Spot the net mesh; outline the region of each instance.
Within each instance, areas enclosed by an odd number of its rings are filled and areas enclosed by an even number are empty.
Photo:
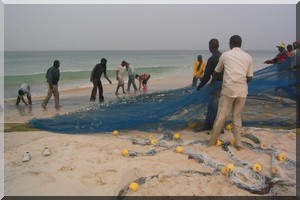
[[[208,84],[199,91],[190,86],[173,90],[162,91],[149,94],[144,94],[134,97],[125,98],[101,104],[88,107],[77,111],[44,119],[33,119],[28,123],[33,127],[53,132],[66,133],[96,133],[107,132],[115,130],[129,130],[133,129],[146,131],[169,130],[178,130],[190,127],[191,124],[198,125],[204,122],[207,109],[208,98],[213,86]],[[281,64],[275,64],[255,72],[253,80],[249,84],[249,93],[244,111],[242,115],[243,119],[243,126],[252,126],[261,127],[276,126],[286,128],[292,128],[296,127],[296,100],[299,99],[299,82],[297,79],[300,71],[291,67],[293,59],[289,59]]]

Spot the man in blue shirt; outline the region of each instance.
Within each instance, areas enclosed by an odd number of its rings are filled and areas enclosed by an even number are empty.
[[[50,99],[52,96],[53,93],[55,104],[55,108],[58,109],[62,106],[59,103],[59,97],[58,84],[60,77],[60,70],[59,72],[60,62],[57,60],[55,60],[53,66],[48,69],[47,72],[46,77],[48,84],[48,92],[46,97],[42,104],[42,106],[45,110],[47,105],[47,104]]]

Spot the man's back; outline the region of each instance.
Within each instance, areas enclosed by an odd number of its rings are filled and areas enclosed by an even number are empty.
[[[100,79],[103,72],[105,72],[106,69],[105,68],[101,63],[98,63],[95,67],[94,71],[93,72],[93,76],[92,74],[93,79]]]
[[[221,55],[220,59],[215,71],[220,72],[224,69],[224,73],[222,90],[222,94],[231,97],[238,97],[236,96],[246,97],[248,93],[247,77],[253,77],[253,70],[252,57],[248,54],[243,51],[239,48],[235,47]]]

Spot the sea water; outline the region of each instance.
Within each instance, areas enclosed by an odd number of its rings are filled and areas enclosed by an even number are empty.
[[[45,75],[48,68],[52,66],[54,60],[59,60],[61,76],[59,86],[60,90],[77,88],[91,86],[90,77],[93,67],[100,62],[101,58],[105,58],[108,60],[107,65],[107,74],[113,83],[116,83],[116,69],[123,60],[129,62],[134,69],[136,73],[147,73],[151,74],[151,80],[160,79],[182,75],[190,75],[192,82],[193,64],[197,57],[197,55],[201,55],[205,61],[212,55],[208,50],[142,50],[130,51],[125,51],[4,51],[4,95],[5,99],[16,98],[17,92],[21,84],[25,83],[29,84],[31,88],[32,96],[42,96],[46,94],[47,88]],[[257,50],[245,51],[252,55],[255,71],[267,66],[263,61],[273,58],[277,54],[276,50],[268,51]],[[108,84],[104,77],[102,77],[103,84]]]

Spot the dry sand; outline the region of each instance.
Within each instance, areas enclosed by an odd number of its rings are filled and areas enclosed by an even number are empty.
[[[196,133],[191,130],[183,130],[179,132],[183,142],[160,140],[154,145],[137,145],[132,143],[132,138],[144,142],[150,134],[157,138],[162,138],[164,133],[150,133],[135,131],[121,131],[119,136],[114,136],[110,133],[77,135],[52,133],[44,131],[23,131],[4,132],[4,165],[5,169],[4,188],[5,196],[37,195],[42,196],[116,196],[124,188],[124,195],[151,196],[245,196],[259,195],[240,188],[227,176],[221,174],[206,163],[200,163],[193,159],[189,159],[187,154],[191,152],[201,155],[207,155],[207,159],[223,164],[234,163],[229,153],[216,146],[208,148],[202,144],[187,144],[196,140],[207,140],[210,136],[203,132]],[[34,103],[31,109],[24,106],[16,108],[13,101],[5,101],[5,122],[9,128],[9,123],[23,123],[33,118],[47,117],[72,111],[93,104],[88,101],[91,88],[83,88],[70,91],[61,91],[61,101],[63,105],[60,111],[55,111],[53,102],[49,102],[48,108],[45,112],[40,106],[43,97],[33,99]],[[261,173],[272,178],[271,167],[275,164],[281,172],[276,176],[285,182],[281,184],[275,184],[272,191],[264,195],[296,196],[296,167],[290,162],[280,162],[275,159],[271,165],[271,155],[265,152],[256,152],[247,148],[238,152],[229,146],[230,151],[237,158],[250,165],[258,162],[262,167]],[[266,146],[286,155],[288,159],[296,161],[296,130],[280,130],[253,128],[245,128],[245,134],[253,134],[263,142]],[[167,89],[173,89],[191,84],[191,77],[174,77],[163,80],[149,80],[149,92]],[[255,180],[246,176],[254,172],[236,164],[235,168],[236,172],[244,170],[245,176],[239,176],[243,182],[248,185],[254,184]],[[131,156],[123,156],[122,152],[125,148],[131,151],[142,153],[152,150],[164,150],[152,156],[140,155],[135,157]],[[116,85],[104,85],[104,95],[107,101],[117,99],[114,95]],[[128,184],[143,177],[147,178],[137,191],[126,190]],[[228,131],[219,137],[224,141],[230,141],[234,136]],[[53,153],[45,158],[41,153],[45,147],[49,147]],[[22,163],[23,154],[28,151],[31,155],[31,161]],[[260,145],[247,138],[243,137],[243,141],[247,142],[258,148]],[[182,154],[176,153],[175,148],[181,144],[185,150]],[[202,172],[211,173],[205,177]]]

